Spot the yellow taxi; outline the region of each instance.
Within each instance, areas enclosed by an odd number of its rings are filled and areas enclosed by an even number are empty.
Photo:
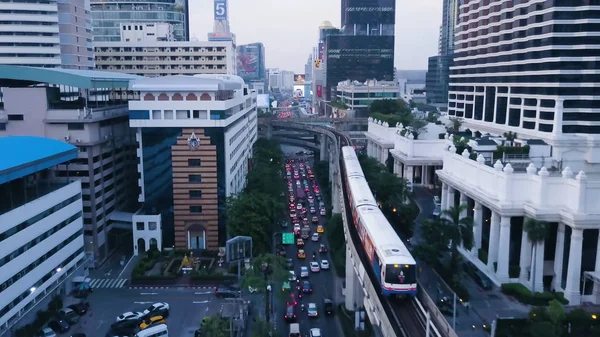
[[[317,228],[317,233],[324,233],[324,229],[322,225],[318,225]]]
[[[302,238],[298,238],[296,241],[296,245],[299,246],[304,246],[304,240]]]
[[[299,249],[297,253],[297,257],[300,259],[304,259],[306,258],[306,254],[304,250],[305,249]]]
[[[166,324],[166,321],[163,316],[155,316],[151,317],[144,319],[140,325],[140,329],[142,330],[147,328],[153,325],[158,324]]]

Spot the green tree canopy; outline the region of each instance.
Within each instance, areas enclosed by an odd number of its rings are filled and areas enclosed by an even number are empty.
[[[272,326],[267,322],[261,319],[258,319],[253,322],[253,325],[251,337],[264,337],[275,336],[276,334]]]
[[[375,100],[370,104],[369,109],[369,113],[379,113],[385,115],[390,115],[399,114],[410,113],[410,108],[403,100],[399,99],[385,99],[383,100]]]
[[[214,316],[210,317],[204,317],[202,324],[202,336],[209,337],[229,337],[230,335],[229,330],[230,326],[229,325],[229,321],[218,316]]]
[[[285,214],[285,202],[282,198],[285,194],[285,184],[280,173],[283,169],[284,157],[278,142],[261,138],[255,143],[253,157],[253,169],[248,173],[246,188],[239,194],[228,198],[226,210],[227,214],[227,231],[230,236],[249,236],[253,238],[253,249],[255,255],[271,251],[271,240],[277,220]]]

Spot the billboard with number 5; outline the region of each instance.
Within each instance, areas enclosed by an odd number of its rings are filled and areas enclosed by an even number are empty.
[[[214,19],[217,20],[226,20],[227,18],[227,0],[214,0]]]

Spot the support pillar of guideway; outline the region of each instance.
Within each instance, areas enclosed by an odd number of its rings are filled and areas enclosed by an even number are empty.
[[[329,155],[328,150],[328,137],[323,134],[321,134],[320,137],[320,159],[321,161],[325,161],[328,160]]]
[[[341,194],[340,187],[337,183],[339,174],[339,170],[336,168],[335,163],[330,163],[330,167],[334,165],[334,171],[332,177],[331,175],[332,183],[331,189],[332,197],[332,213],[339,214],[341,211],[341,199],[340,192]]]
[[[364,295],[357,275],[354,269],[350,255],[350,251],[346,250],[346,264],[345,305],[346,309],[351,311],[355,311],[359,308],[363,307]],[[356,260],[360,257],[355,256]]]

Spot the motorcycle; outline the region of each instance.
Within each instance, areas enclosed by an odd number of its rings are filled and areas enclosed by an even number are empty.
[[[303,304],[301,304],[301,311],[303,312],[305,309],[305,305]]]

